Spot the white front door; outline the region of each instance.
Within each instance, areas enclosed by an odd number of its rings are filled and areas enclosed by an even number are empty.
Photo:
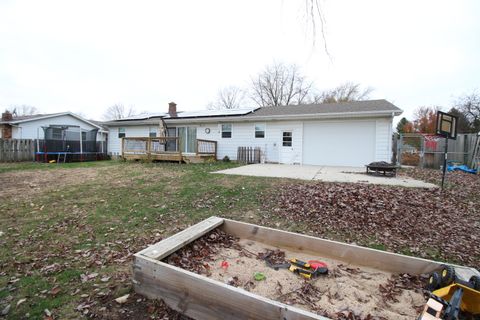
[[[291,130],[283,130],[281,135],[280,148],[279,161],[280,163],[289,164],[293,164],[295,161],[295,157],[293,141],[293,131]]]

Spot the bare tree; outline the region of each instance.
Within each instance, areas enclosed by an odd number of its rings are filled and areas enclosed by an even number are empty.
[[[25,116],[37,114],[39,113],[39,111],[36,107],[27,105],[14,105],[16,106],[12,106],[9,108],[14,117],[19,116]]]
[[[286,65],[282,63],[275,63],[268,66],[257,77],[252,79],[252,93],[251,97],[254,102],[261,107],[270,106],[277,106],[295,104],[301,104],[306,102],[312,88],[312,83],[306,80],[306,78],[300,73],[300,69],[295,65]]]
[[[360,85],[352,82],[346,82],[333,89],[327,90],[321,93],[314,96],[313,101],[315,103],[334,103],[338,102],[359,101],[368,99],[370,94],[373,90],[373,88],[369,87],[362,89]]]
[[[116,120],[121,119],[132,116],[136,114],[135,107],[131,106],[127,108],[122,104],[116,104],[107,108],[103,115],[104,120]]]
[[[479,132],[480,130],[480,94],[475,91],[470,94],[466,94],[457,98],[455,104],[456,108],[462,112],[466,117],[470,123],[472,130]]]
[[[326,26],[326,22],[323,9],[321,5],[319,0],[305,0],[305,7],[307,22],[311,27],[312,33],[313,47],[316,43],[317,30],[317,26],[319,26],[325,52],[330,59],[332,59],[328,50],[326,36],[325,28]]]
[[[245,97],[245,92],[241,89],[237,87],[233,86],[229,86],[219,90],[217,94],[217,98],[215,102],[210,103],[208,106],[209,109],[236,109],[240,108]]]

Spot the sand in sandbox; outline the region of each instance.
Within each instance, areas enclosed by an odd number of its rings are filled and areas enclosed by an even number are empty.
[[[380,270],[352,265],[347,265],[343,262],[269,246],[259,242],[243,239],[238,243],[251,253],[258,254],[269,249],[273,250],[278,249],[285,251],[287,259],[296,258],[305,261],[315,259],[327,263],[329,270],[329,274],[316,279],[308,280],[285,269],[274,270],[266,265],[265,261],[257,259],[255,256],[247,257],[238,250],[230,248],[220,248],[215,261],[209,264],[212,265],[210,278],[227,283],[235,277],[235,285],[241,288],[245,288],[253,293],[307,310],[327,316],[348,310],[362,317],[369,315],[389,319],[411,319],[418,315],[417,309],[425,304],[425,299],[420,291],[401,289],[401,293],[393,299],[386,301],[379,289],[379,285],[386,285],[393,274]],[[314,286],[316,293],[306,300],[294,292],[304,285],[306,281]],[[256,282],[253,277],[255,272],[261,272],[266,276],[266,280]],[[221,267],[222,261],[227,261],[230,266],[226,269]]]

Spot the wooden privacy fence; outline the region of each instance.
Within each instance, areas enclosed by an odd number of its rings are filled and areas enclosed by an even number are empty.
[[[261,151],[260,147],[238,147],[237,152],[237,160],[238,162],[247,164],[260,163],[261,159]]]
[[[34,140],[26,139],[0,139],[0,162],[8,162],[31,161],[35,161],[35,144]]]

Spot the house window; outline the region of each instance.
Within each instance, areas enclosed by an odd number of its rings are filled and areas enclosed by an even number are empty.
[[[125,132],[125,128],[118,128],[118,138],[124,138],[126,136]]]
[[[151,138],[155,138],[157,135],[156,129],[152,128],[150,128],[149,137]]]
[[[265,138],[265,124],[255,124],[255,138]]]
[[[222,124],[221,127],[222,138],[231,138],[232,136],[232,124]]]
[[[291,147],[292,145],[292,132],[290,131],[285,131],[283,132],[283,136],[282,145],[285,147]]]
[[[52,139],[57,140],[62,140],[62,131],[64,131],[60,128],[52,128]]]

